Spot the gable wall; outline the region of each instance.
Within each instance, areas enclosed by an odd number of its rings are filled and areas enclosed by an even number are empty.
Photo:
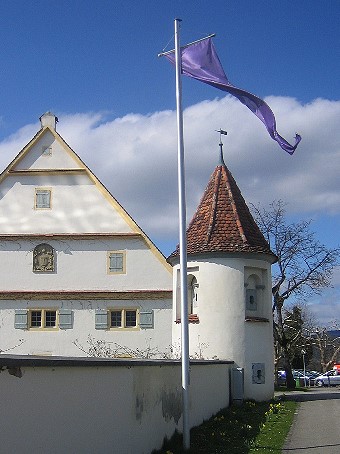
[[[46,174],[33,176],[17,175],[7,177],[0,187],[0,231],[4,233],[58,233],[67,232],[71,233],[102,232],[116,232],[121,233],[132,232],[132,227],[124,220],[123,210],[119,211],[110,203],[109,199],[104,197],[95,184],[89,179],[88,175],[57,175]],[[35,209],[34,205],[36,188],[48,188],[52,190],[51,209]]]
[[[30,147],[29,152],[23,156],[15,166],[15,170],[32,169],[58,169],[77,168],[81,168],[80,163],[68,151],[67,147],[58,140],[56,138],[47,128],[40,139]],[[52,154],[50,155],[42,154],[42,150],[47,147],[52,147]]]

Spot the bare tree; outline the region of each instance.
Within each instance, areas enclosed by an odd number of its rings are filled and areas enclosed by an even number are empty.
[[[284,324],[283,313],[283,307],[286,300],[292,296],[296,296],[302,299],[306,299],[313,294],[319,294],[325,288],[331,285],[332,274],[334,267],[338,264],[337,259],[339,248],[331,249],[320,243],[315,237],[315,233],[310,230],[311,221],[302,221],[295,223],[288,223],[286,217],[285,204],[279,200],[271,203],[268,209],[257,206],[252,206],[252,210],[257,223],[268,242],[272,251],[277,255],[277,262],[273,269],[272,293],[273,297],[274,329],[274,341],[280,348],[287,379],[287,387],[295,387],[289,355],[289,345]]]
[[[310,333],[309,338],[310,342],[313,346],[317,353],[318,357],[318,361],[321,365],[322,372],[326,372],[328,370],[332,368],[335,363],[340,361],[340,344],[339,327],[335,322],[333,332],[329,327],[319,326],[315,326]]]

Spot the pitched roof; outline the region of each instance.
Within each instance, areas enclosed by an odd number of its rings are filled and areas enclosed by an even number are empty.
[[[237,185],[235,180],[222,159],[220,163],[215,169],[211,177],[198,207],[187,229],[187,254],[218,253],[237,253],[241,252],[248,253],[260,253],[269,254],[275,257],[259,228],[255,222]],[[169,259],[179,256],[179,245],[171,255]]]

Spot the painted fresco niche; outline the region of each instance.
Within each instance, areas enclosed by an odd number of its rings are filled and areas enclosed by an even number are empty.
[[[248,268],[248,266],[245,270],[245,313],[246,319],[252,320],[262,320],[265,312],[264,303],[264,294],[265,288],[264,281],[265,283],[266,274],[264,270],[253,268]]]
[[[48,244],[44,243],[36,246],[33,251],[33,272],[46,273],[53,273],[55,270],[55,252],[53,247]]]

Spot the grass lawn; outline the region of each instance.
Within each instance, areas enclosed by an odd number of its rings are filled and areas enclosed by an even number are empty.
[[[203,424],[191,430],[190,435],[190,451],[184,451],[182,447],[182,438],[178,433],[170,440],[165,442],[162,450],[153,452],[155,454],[178,454],[186,452],[191,454],[208,453],[206,454],[219,453],[235,454],[256,453],[280,453],[292,422],[297,403],[292,401],[284,401],[260,402],[246,401],[242,405],[230,407],[221,411]]]

